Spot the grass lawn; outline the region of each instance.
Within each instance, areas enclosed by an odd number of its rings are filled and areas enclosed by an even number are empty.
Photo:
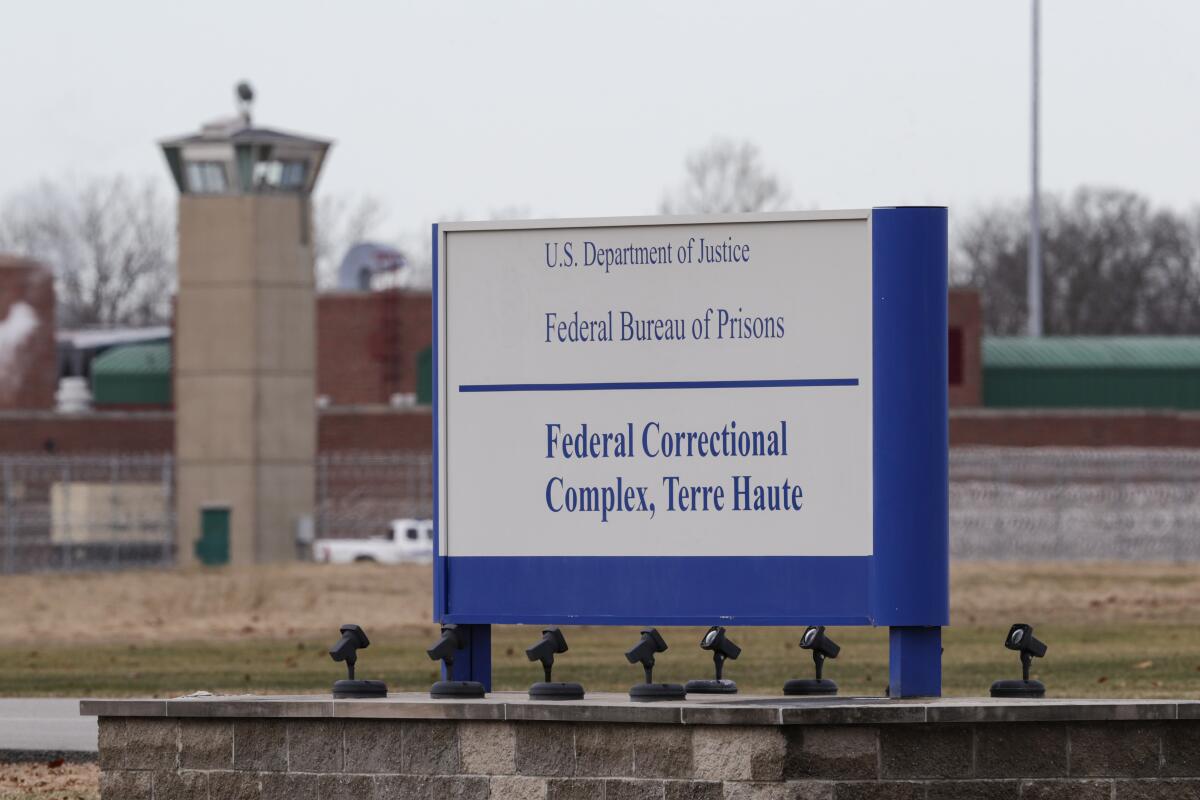
[[[428,569],[358,565],[341,568],[301,565],[254,571],[177,571],[84,576],[22,576],[0,580],[0,606],[19,612],[0,621],[0,695],[173,696],[201,689],[225,693],[326,692],[345,670],[326,655],[341,622],[360,621],[372,636],[373,646],[360,654],[359,677],[385,679],[392,691],[422,691],[436,679],[437,667],[424,654],[437,632],[428,622]],[[1030,622],[1049,647],[1047,658],[1035,662],[1034,672],[1057,697],[1198,697],[1200,691],[1200,571],[1192,565],[1144,564],[960,564],[953,569],[952,625],[944,631],[944,684],[946,695],[984,696],[994,679],[1020,677],[1018,656],[1002,646],[1010,622]],[[571,650],[556,660],[556,678],[580,681],[591,691],[623,691],[641,679],[641,667],[627,664],[622,653],[638,640],[635,628],[564,628]],[[811,657],[797,648],[800,629],[733,628],[729,634],[744,650],[740,660],[727,664],[726,674],[748,692],[779,693],[785,679],[812,676]],[[837,627],[829,633],[842,647],[841,657],[826,664],[826,676],[839,682],[843,694],[880,695],[887,682],[887,630]],[[496,690],[521,690],[540,677],[540,664],[527,662],[523,651],[540,637],[536,627],[506,626],[493,629],[493,665]],[[711,677],[712,659],[698,648],[702,628],[662,628],[671,649],[659,656],[655,677],[666,682]]]
[[[341,622],[360,622],[374,643],[360,654],[359,676],[386,680],[393,691],[424,691],[437,677],[437,666],[423,654],[437,634],[429,622],[430,570],[412,567],[290,565],[257,569],[183,570],[81,575],[7,576],[0,585],[0,695],[121,696],[175,696],[200,689],[228,693],[326,692],[345,669],[326,655]],[[949,696],[984,696],[993,680],[1020,676],[1018,657],[1001,646],[1010,623],[1030,622],[1049,647],[1047,658],[1035,662],[1034,674],[1046,682],[1051,697],[1200,697],[1200,570],[1189,564],[963,564],[952,567],[951,626],[944,630],[944,691]],[[557,660],[555,677],[582,682],[591,691],[622,691],[641,679],[640,667],[627,664],[622,655],[637,639],[636,628],[565,628],[571,650]],[[725,670],[747,692],[779,693],[786,678],[812,676],[811,657],[797,648],[800,629],[734,628],[729,635],[743,647],[743,655]],[[843,695],[879,695],[887,682],[887,633],[885,629],[841,628],[829,632],[842,646],[841,657],[826,664],[826,675],[840,683]],[[98,800],[98,773],[95,765],[0,765],[0,800],[37,800],[47,797]],[[540,665],[528,662],[522,651],[540,637],[537,628],[510,626],[493,628],[494,688],[520,691],[540,677]],[[711,659],[697,647],[703,628],[663,628],[670,649],[659,657],[655,677],[672,682],[711,676]]]
[[[8,647],[0,650],[0,695],[172,696],[201,689],[217,692],[325,692],[345,671],[325,653],[334,637],[289,640],[52,645],[33,650]],[[1128,625],[1048,625],[1036,631],[1050,645],[1047,658],[1034,664],[1034,674],[1046,683],[1051,695],[1063,697],[1194,697],[1200,695],[1200,631],[1192,626],[1157,624],[1138,626],[1132,636]],[[945,630],[944,681],[946,695],[983,696],[994,679],[1020,676],[1018,658],[1001,646],[1005,630],[998,626],[966,625]],[[570,651],[556,660],[556,678],[579,681],[593,691],[623,691],[641,679],[641,668],[627,664],[621,653],[637,641],[636,628],[568,628]],[[786,678],[812,676],[812,659],[797,648],[799,629],[738,628],[729,633],[744,649],[741,659],[727,664],[726,676],[735,679],[744,691],[778,693]],[[386,680],[392,691],[424,691],[436,678],[436,666],[422,652],[432,641],[424,629],[392,633],[360,654],[359,676]],[[843,628],[830,630],[843,649],[839,659],[827,663],[825,675],[839,682],[843,694],[881,695],[887,682],[887,639],[885,630]],[[540,677],[540,664],[527,662],[523,650],[538,638],[537,629],[510,626],[495,628],[493,649],[495,689],[521,690]],[[657,659],[656,678],[673,682],[711,676],[712,660],[697,647],[703,628],[662,629],[671,647]]]

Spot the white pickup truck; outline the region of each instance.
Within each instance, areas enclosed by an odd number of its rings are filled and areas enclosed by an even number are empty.
[[[433,554],[433,520],[397,519],[391,522],[387,531],[381,535],[363,539],[319,539],[314,541],[312,547],[313,559],[318,562],[340,564],[359,562],[375,562],[387,564],[408,563],[431,563]]]

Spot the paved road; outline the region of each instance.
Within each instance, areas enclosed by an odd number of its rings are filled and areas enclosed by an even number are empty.
[[[97,748],[97,718],[79,716],[79,701],[75,699],[43,698],[0,698],[0,750],[49,751],[74,751],[95,752]]]

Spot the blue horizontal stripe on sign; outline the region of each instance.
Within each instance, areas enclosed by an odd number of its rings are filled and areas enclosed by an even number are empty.
[[[680,381],[638,381],[616,382],[477,384],[461,384],[458,391],[466,393],[497,392],[603,391],[622,390],[707,389],[858,386],[858,378],[823,378],[818,379],[734,380]]]
[[[447,599],[442,622],[524,624],[706,625],[716,624],[791,625],[821,624],[874,625],[869,605],[870,556],[546,556],[532,557],[462,556],[446,558]]]

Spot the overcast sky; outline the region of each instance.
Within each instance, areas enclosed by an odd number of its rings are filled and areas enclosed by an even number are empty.
[[[946,203],[959,215],[990,201],[1021,198],[1028,190],[1029,0],[822,2],[491,2],[487,3],[128,2],[102,2],[4,4],[0,25],[0,196],[41,178],[119,173],[166,178],[156,140],[233,112],[233,83],[247,77],[258,90],[257,122],[337,140],[318,192],[378,195],[389,210],[388,233],[413,230],[443,215],[481,217],[504,207],[543,217],[653,213],[665,188],[680,180],[684,155],[718,136],[751,139],[788,187],[794,206],[833,208],[905,203]],[[1087,183],[1126,186],[1179,209],[1192,208],[1200,197],[1200,1],[1043,0],[1043,188],[1056,192]]]

